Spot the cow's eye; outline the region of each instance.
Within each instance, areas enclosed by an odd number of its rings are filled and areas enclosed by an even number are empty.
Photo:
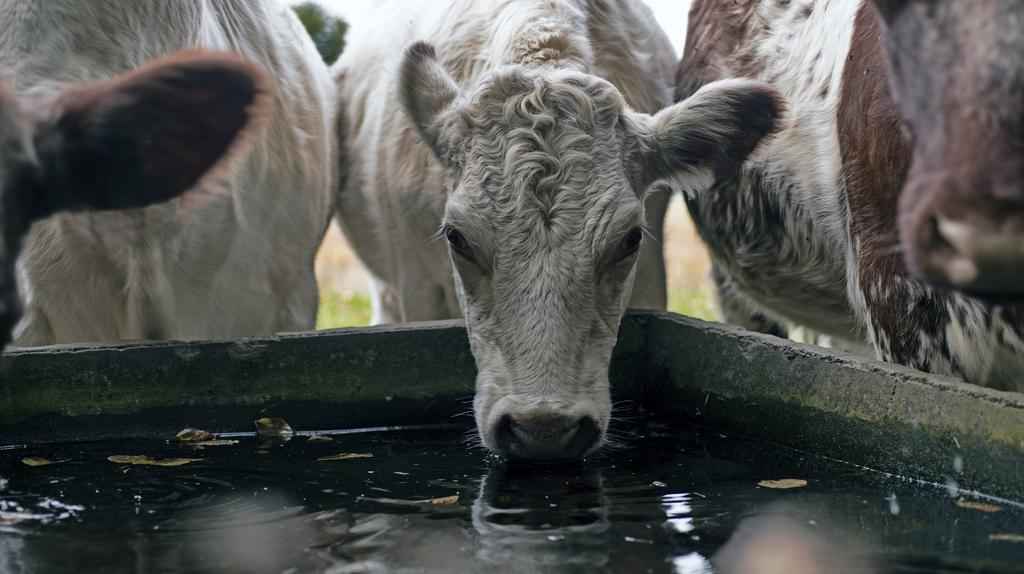
[[[620,248],[621,257],[627,257],[637,252],[643,240],[643,231],[639,227],[631,230],[622,240]]]
[[[469,245],[463,234],[453,227],[446,227],[444,231],[445,236],[452,248],[459,252],[464,254],[469,251]]]

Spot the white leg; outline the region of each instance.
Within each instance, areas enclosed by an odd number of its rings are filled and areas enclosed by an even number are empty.
[[[658,185],[650,190],[645,203],[646,223],[650,236],[645,238],[640,251],[631,299],[628,308],[635,309],[663,310],[667,308],[667,283],[663,251],[664,229],[664,221],[672,191],[668,185]]]

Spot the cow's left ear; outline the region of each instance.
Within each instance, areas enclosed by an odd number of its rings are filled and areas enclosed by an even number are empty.
[[[38,115],[34,141],[39,167],[38,190],[32,204],[32,218],[44,217],[58,211],[125,209],[142,207],[172,199],[190,189],[233,153],[241,150],[269,114],[270,100],[265,77],[255,65],[235,55],[189,51],[162,58],[124,75],[105,81],[71,86]]]
[[[706,85],[689,98],[661,111],[649,119],[650,130],[641,153],[642,175],[641,188],[645,188],[656,180],[709,168],[716,177],[735,177],[740,167],[765,137],[778,129],[784,108],[780,94],[766,84],[745,80],[725,80]]]
[[[401,66],[399,82],[401,103],[421,136],[441,161],[445,163],[448,152],[445,145],[442,132],[441,117],[444,112],[449,109],[459,94],[458,86],[437,59],[434,47],[426,42],[417,42],[405,49],[404,60]]]

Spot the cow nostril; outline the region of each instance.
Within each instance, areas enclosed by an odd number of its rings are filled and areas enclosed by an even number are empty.
[[[978,269],[973,257],[974,246],[976,235],[975,226],[967,222],[953,220],[941,217],[933,217],[929,222],[929,240],[928,245],[930,259],[939,267],[946,280],[955,285],[965,285],[974,281],[978,275]]]
[[[539,423],[527,424],[517,421],[513,419],[510,424],[511,431],[518,439],[528,441],[546,441],[560,438],[574,431],[580,424],[581,420],[573,420],[561,417],[558,419]]]
[[[925,221],[919,251],[914,258],[918,264],[916,268],[923,278],[976,294],[987,294],[991,295],[1019,293],[1024,277],[1024,242],[1019,239],[1024,228],[1024,218],[1014,213],[997,220],[934,216]]]
[[[516,438],[512,430],[512,418],[508,415],[504,415],[499,420],[495,428],[495,440],[498,452],[508,452],[516,442]]]
[[[573,418],[557,415],[540,415],[528,413],[517,417],[507,415],[501,418],[495,430],[496,440],[499,450],[513,458],[535,460],[559,460],[580,458],[588,452],[600,441],[601,431],[597,423],[591,417]]]

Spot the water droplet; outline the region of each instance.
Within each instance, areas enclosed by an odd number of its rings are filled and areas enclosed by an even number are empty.
[[[948,493],[950,497],[954,498],[958,496],[959,492],[959,487],[957,482],[953,478],[948,478],[945,484]]]
[[[889,503],[889,510],[892,515],[898,515],[900,512],[900,507],[895,493],[891,493],[889,497],[886,499]]]

